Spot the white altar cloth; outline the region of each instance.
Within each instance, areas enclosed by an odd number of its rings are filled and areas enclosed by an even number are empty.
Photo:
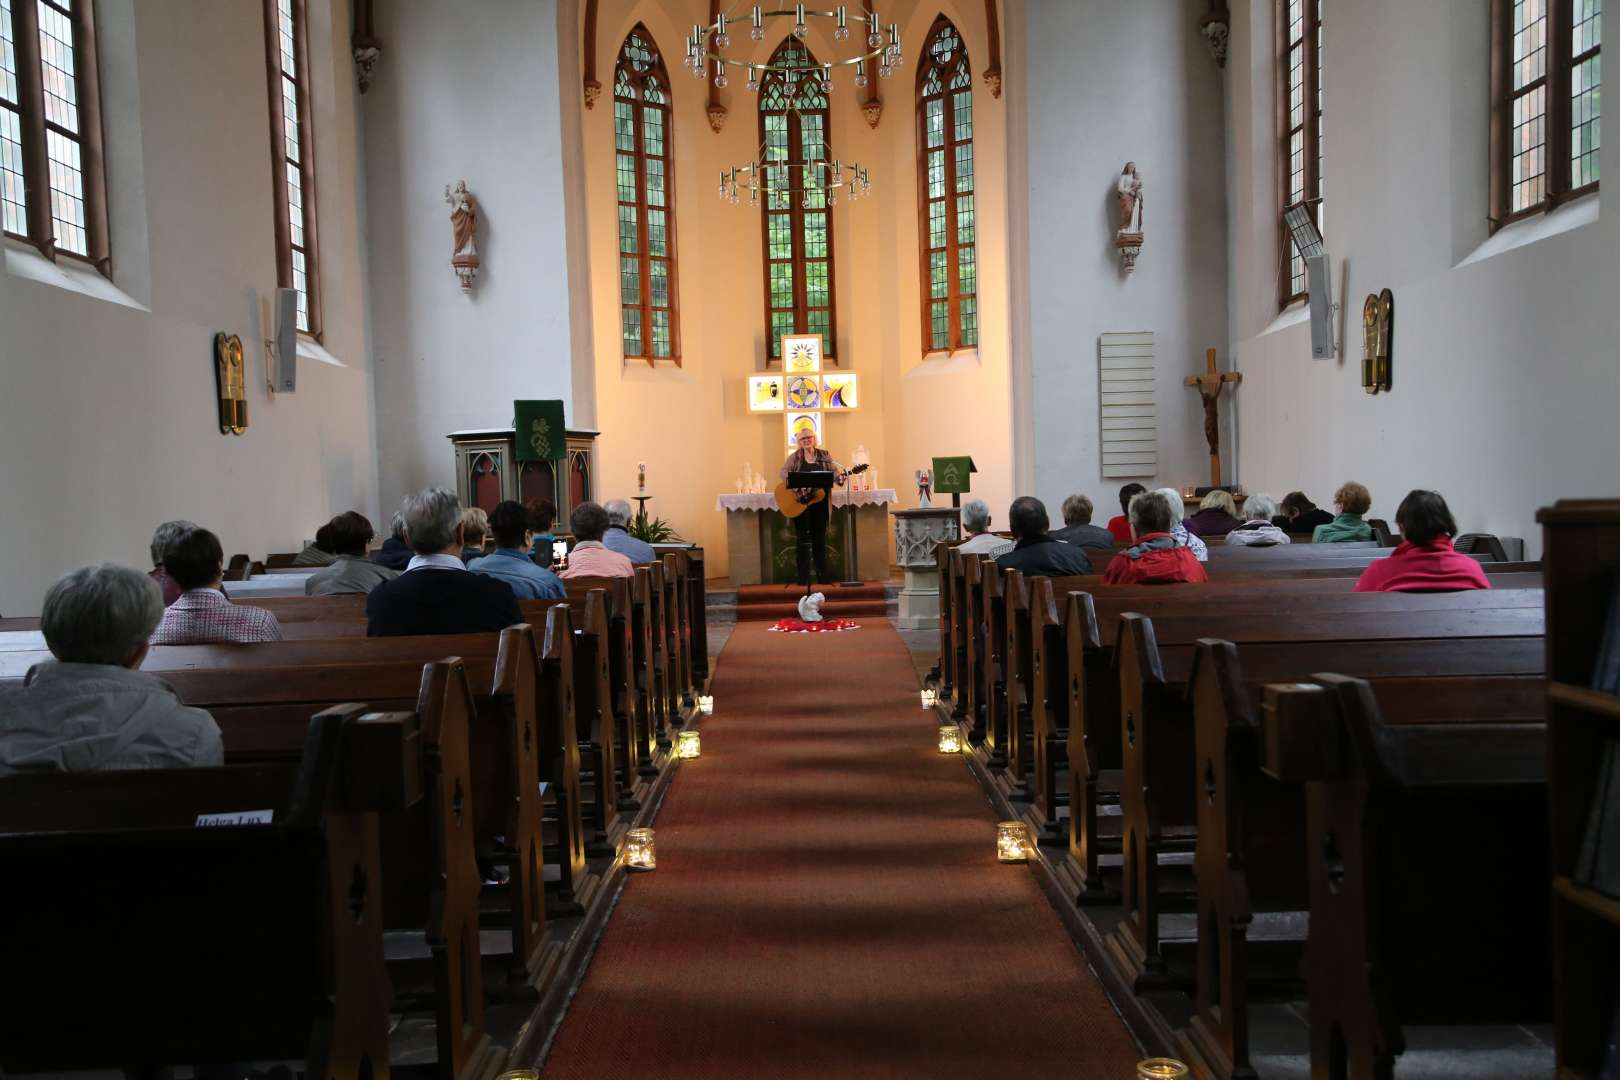
[[[893,504],[897,501],[896,488],[878,488],[866,491],[851,491],[843,489],[835,489],[831,496],[832,507]],[[755,494],[723,494],[718,496],[716,508],[720,511],[766,511],[778,509],[773,491]]]

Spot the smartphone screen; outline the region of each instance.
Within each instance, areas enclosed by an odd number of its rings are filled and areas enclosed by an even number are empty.
[[[565,561],[568,550],[566,541],[562,540],[557,540],[552,542],[552,548],[553,560],[557,562]]]

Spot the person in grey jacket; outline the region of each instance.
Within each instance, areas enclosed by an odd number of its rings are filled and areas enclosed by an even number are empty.
[[[222,765],[223,751],[219,727],[206,711],[185,706],[166,682],[137,670],[148,653],[149,639],[164,611],[159,584],[134,569],[106,563],[73,570],[49,588],[44,601],[40,627],[54,659],[31,667],[22,686],[0,690],[0,776],[29,771],[77,771]]]

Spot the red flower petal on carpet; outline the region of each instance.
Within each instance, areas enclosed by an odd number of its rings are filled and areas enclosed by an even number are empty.
[[[782,618],[769,630],[772,632],[804,633],[819,632],[833,632],[859,629],[860,625],[852,620],[834,618],[813,623],[794,618]]]

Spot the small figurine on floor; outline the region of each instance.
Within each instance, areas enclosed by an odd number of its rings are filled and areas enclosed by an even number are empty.
[[[825,595],[819,591],[802,597],[798,603],[798,610],[801,621],[808,623],[814,623],[823,621],[820,609],[825,600]]]

